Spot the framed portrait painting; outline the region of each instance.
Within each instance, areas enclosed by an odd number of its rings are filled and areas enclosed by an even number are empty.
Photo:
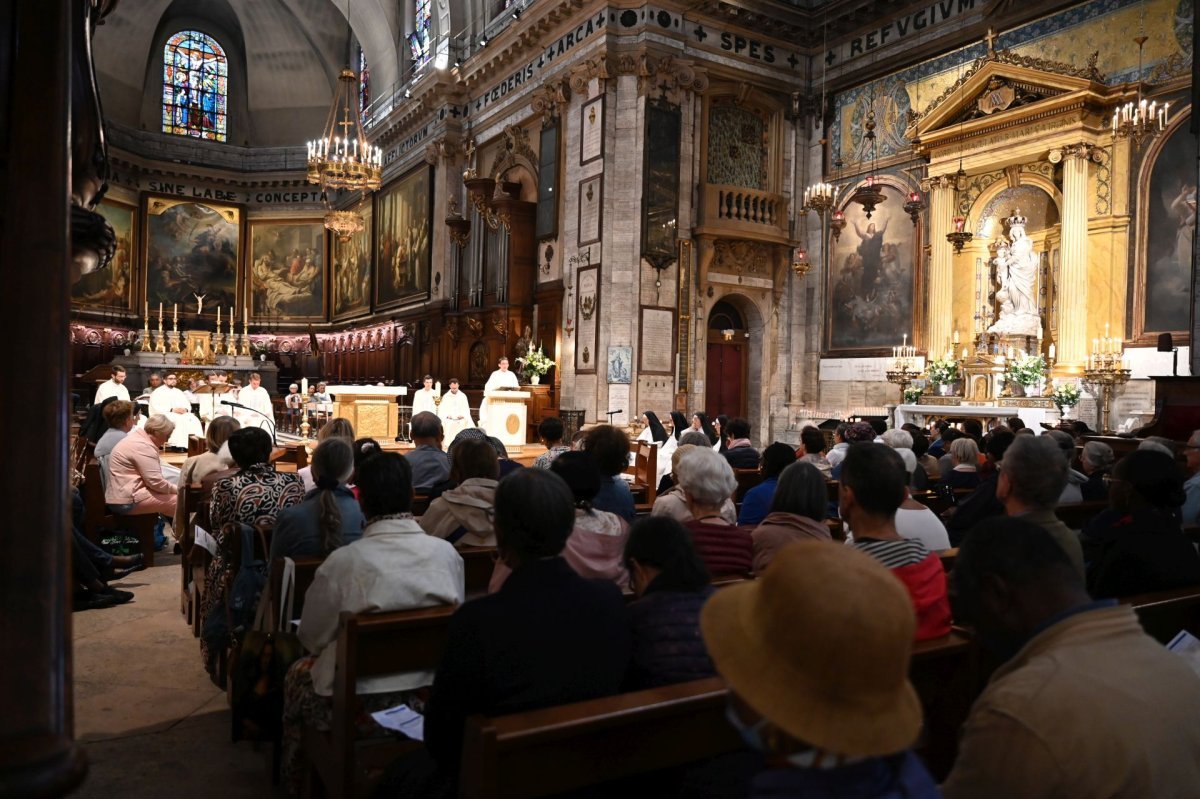
[[[202,306],[206,315],[215,315],[217,307],[239,306],[237,293],[242,214],[239,207],[150,195],[145,198],[145,238],[146,244],[145,297],[151,307],[161,303],[168,308],[175,304],[190,309]]]
[[[920,329],[916,298],[920,247],[919,232],[903,208],[905,193],[897,186],[883,181],[882,187],[886,200],[875,208],[869,220],[860,204],[848,203],[842,207],[847,223],[838,240],[831,237],[827,290],[828,301],[825,324],[825,354],[855,356],[885,355],[906,336],[909,342],[914,342],[914,331]]]
[[[84,308],[124,311],[132,309],[134,301],[133,266],[137,243],[137,208],[133,205],[105,198],[96,208],[96,212],[103,216],[112,228],[115,236],[115,253],[106,266],[82,276],[71,286],[71,302]]]
[[[344,240],[333,236],[331,286],[332,319],[339,320],[369,312],[371,299],[371,271],[373,234],[372,225],[373,219],[372,206],[369,200],[364,202],[357,208],[364,221],[364,229]]]
[[[246,302],[252,322],[268,320],[291,321],[325,321],[325,228],[321,219],[294,219],[264,220],[256,219],[249,222],[248,243],[249,265],[246,287]]]
[[[375,305],[379,310],[428,297],[430,292],[432,195],[431,167],[422,166],[381,190],[377,196],[375,210]]]

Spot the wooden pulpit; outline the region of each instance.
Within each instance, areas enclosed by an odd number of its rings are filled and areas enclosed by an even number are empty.
[[[484,427],[489,436],[495,436],[509,449],[520,450],[526,442],[527,412],[527,402],[532,396],[530,392],[521,390],[493,390],[484,392],[485,402],[487,406]]]

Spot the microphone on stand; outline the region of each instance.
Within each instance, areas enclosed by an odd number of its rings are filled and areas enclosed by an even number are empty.
[[[623,408],[618,410],[613,410],[605,412],[609,416],[608,422],[611,426],[613,417],[617,414],[623,413],[624,412]]]
[[[218,403],[224,405],[231,407],[251,411],[262,416],[270,423],[273,446],[277,446],[276,425],[274,420],[259,410],[237,402],[226,400],[222,400]]]

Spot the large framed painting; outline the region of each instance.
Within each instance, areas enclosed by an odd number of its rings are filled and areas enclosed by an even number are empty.
[[[108,265],[82,276],[71,286],[71,299],[73,303],[84,308],[114,311],[126,311],[134,308],[133,266],[137,239],[137,208],[133,205],[105,198],[95,210],[111,225],[115,235],[115,252]]]
[[[379,310],[429,297],[431,265],[432,167],[422,166],[384,188],[377,196],[375,211],[375,250],[377,266],[375,280],[375,305]]]
[[[250,219],[248,236],[249,270],[246,285],[246,302],[252,322],[275,321],[325,321],[325,228],[321,219],[282,219],[276,220]]]
[[[203,308],[206,315],[215,315],[217,307],[228,308],[239,304],[237,294],[242,212],[238,207],[149,195],[145,198],[145,297],[151,308],[161,303],[168,309],[176,304],[185,309]]]
[[[827,290],[828,298],[825,329],[825,350],[828,355],[864,356],[885,355],[906,336],[909,342],[915,341],[914,332],[920,328],[916,298],[920,242],[919,230],[903,209],[906,194],[898,186],[885,182],[882,187],[886,200],[876,207],[868,220],[861,204],[849,203],[842,207],[847,223],[838,240],[831,237]]]
[[[334,236],[332,248],[332,275],[331,279],[332,319],[339,320],[365,313],[370,310],[371,295],[370,291],[373,232],[372,225],[373,219],[372,206],[369,200],[364,202],[357,208],[364,221],[364,229],[344,240]]]
[[[1196,171],[1197,139],[1189,131],[1188,115],[1184,114],[1167,134],[1150,145],[1138,185],[1137,260],[1132,289],[1134,298],[1133,339],[1144,344],[1154,344],[1159,333],[1169,332],[1186,342],[1190,337],[1189,330],[1193,244],[1195,232],[1197,193]]]

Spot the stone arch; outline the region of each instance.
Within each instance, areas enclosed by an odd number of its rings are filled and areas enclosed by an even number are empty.
[[[735,335],[741,336],[747,345],[745,380],[743,388],[744,413],[751,426],[751,439],[761,444],[770,443],[770,395],[765,389],[770,383],[770,367],[767,353],[770,345],[769,330],[766,324],[770,311],[770,291],[764,291],[762,297],[756,299],[745,293],[731,289],[725,292],[717,292],[704,304],[701,329],[705,355],[698,354],[698,368],[704,375],[706,390],[709,380],[707,358],[707,347],[709,323],[714,311],[721,312],[721,303],[733,307],[745,328],[735,331]],[[725,412],[725,409],[710,408],[711,413]],[[700,397],[700,404],[704,403],[705,397]]]

